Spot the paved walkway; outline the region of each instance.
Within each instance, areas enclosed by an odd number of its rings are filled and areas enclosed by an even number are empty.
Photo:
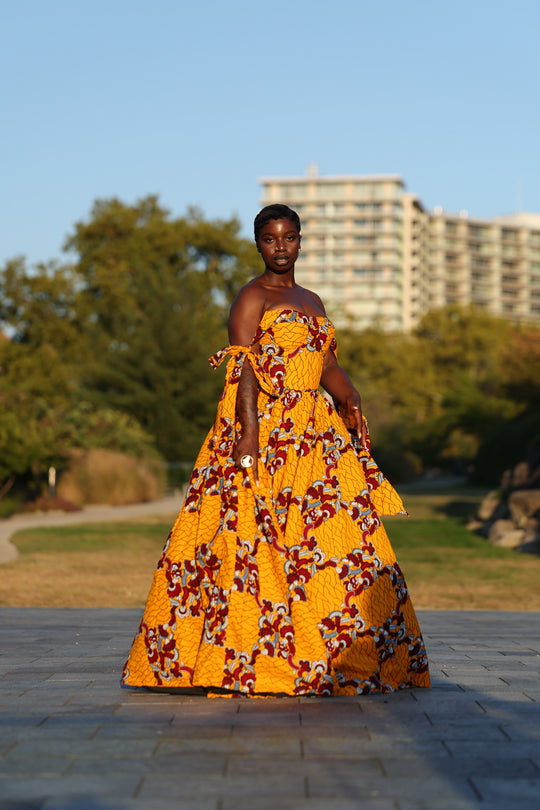
[[[0,809],[5,810],[171,810],[474,810],[539,810],[540,798],[540,613],[421,611],[420,616],[432,665],[433,689],[400,692],[393,695],[335,699],[230,700],[120,689],[119,675],[140,616],[137,610],[0,609]]]
[[[23,514],[18,514],[6,519],[0,519],[0,564],[16,559],[18,555],[17,547],[11,542],[11,538],[18,530],[47,526],[61,526],[92,522],[104,522],[116,520],[135,519],[142,516],[165,515],[176,516],[182,505],[184,492],[179,491],[174,494],[158,500],[122,506],[112,506],[102,505],[88,506],[76,512],[46,512]]]

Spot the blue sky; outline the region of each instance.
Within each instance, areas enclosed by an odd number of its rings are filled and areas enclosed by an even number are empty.
[[[209,218],[238,215],[247,235],[260,204],[259,177],[300,175],[315,161],[321,174],[399,173],[429,209],[440,204],[446,211],[468,210],[471,216],[486,217],[518,210],[540,211],[540,47],[540,0],[369,0],[291,0],[285,3],[157,0],[0,0],[0,216],[0,263],[16,255],[26,255],[31,262],[56,258],[75,221],[87,218],[94,199],[116,196],[129,203],[152,192],[176,215],[197,204]]]

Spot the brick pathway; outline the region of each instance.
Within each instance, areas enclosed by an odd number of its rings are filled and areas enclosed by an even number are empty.
[[[382,810],[539,810],[540,798],[540,613],[420,611],[420,617],[431,659],[434,688],[379,696],[333,699],[226,700],[119,689],[119,674],[140,617],[137,610],[29,609],[0,608],[0,809],[150,810]]]

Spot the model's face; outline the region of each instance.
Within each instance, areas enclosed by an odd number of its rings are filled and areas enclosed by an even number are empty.
[[[299,252],[301,238],[296,226],[290,219],[273,219],[265,224],[260,232],[257,242],[257,247],[264,261],[267,268],[280,273],[286,272],[293,268]]]

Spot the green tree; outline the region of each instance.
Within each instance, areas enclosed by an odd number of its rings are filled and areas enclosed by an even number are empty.
[[[540,330],[520,330],[507,321],[470,309],[451,306],[440,310],[428,312],[412,334],[385,333],[375,328],[359,333],[349,331],[339,335],[340,362],[349,370],[363,397],[364,409],[371,426],[376,454],[382,463],[397,464],[400,458],[409,458],[412,467],[442,465],[457,461],[467,465],[473,463],[479,447],[487,435],[519,417],[537,409],[540,402]]]
[[[84,369],[83,386],[93,401],[111,406],[130,414],[155,437],[157,447],[168,458],[174,460],[193,460],[204,435],[212,423],[222,378],[209,372],[208,357],[227,341],[226,322],[229,306],[235,293],[248,277],[257,260],[255,248],[239,236],[240,227],[237,220],[207,222],[195,208],[184,218],[173,219],[154,197],[148,197],[130,207],[115,199],[96,202],[88,223],[77,223],[74,234],[67,240],[66,249],[76,254],[73,270],[80,288],[80,307],[88,346],[92,346],[92,358]]]
[[[56,424],[47,422],[46,415],[50,407],[56,407],[70,396],[71,381],[54,348],[47,344],[37,347],[17,343],[4,338],[0,343],[0,491],[7,489],[14,481],[16,476],[37,476],[50,464],[57,464],[62,455],[55,438]]]
[[[226,322],[229,305],[257,262],[255,247],[239,236],[240,224],[234,219],[208,222],[197,209],[190,209],[185,217],[173,218],[152,196],[129,206],[115,199],[96,201],[88,221],[77,223],[65,247],[73,261],[65,264],[40,264],[29,270],[23,259],[13,259],[0,269],[0,355],[0,489],[16,475],[28,479],[66,458],[71,447],[109,447],[138,455],[151,453],[152,444],[171,460],[192,460],[214,417],[222,376],[211,371],[207,357],[226,343]]]
[[[425,423],[413,439],[416,449],[428,463],[435,464],[446,459],[460,459],[468,464],[472,462],[484,435],[494,426],[514,417],[520,410],[520,404],[507,395],[504,384],[504,353],[513,330],[509,321],[469,308],[451,305],[440,310],[431,311],[426,314],[415,331],[416,338],[424,346],[424,355],[435,372],[436,386],[440,396],[438,413]]]
[[[495,485],[499,483],[502,473],[513,466],[518,462],[526,460],[530,454],[537,455],[540,444],[540,329],[529,327],[513,328],[509,339],[502,352],[502,384],[506,396],[514,403],[516,411],[514,417],[497,423],[485,433],[474,463],[474,479],[481,483]]]

